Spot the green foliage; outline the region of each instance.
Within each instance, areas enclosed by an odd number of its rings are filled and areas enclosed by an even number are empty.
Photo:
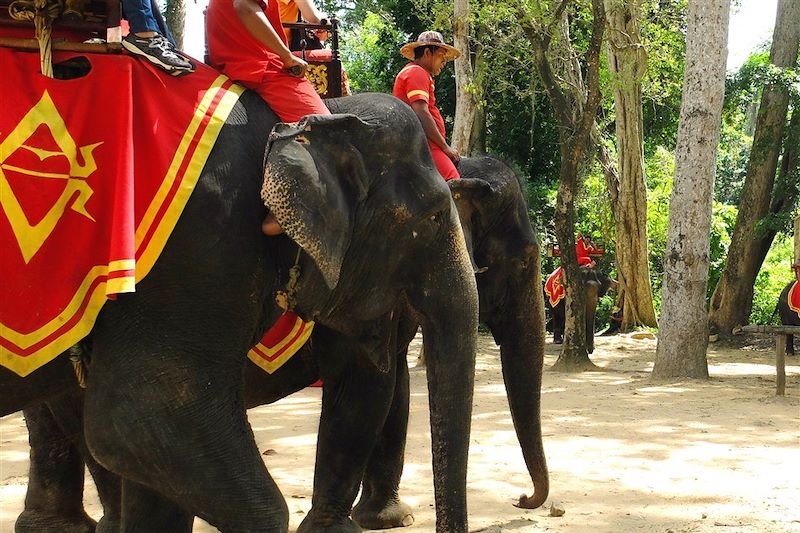
[[[648,56],[648,67],[646,75],[642,81],[645,148],[646,153],[651,154],[661,146],[674,147],[676,139],[681,101],[684,65],[687,0],[644,0],[643,5],[643,18],[641,30],[641,39]]]
[[[471,0],[471,59],[483,91],[477,91],[485,117],[486,151],[507,161],[521,176],[531,218],[537,227],[545,250],[556,242],[552,225],[560,161],[559,129],[535,68],[533,53],[517,19],[516,6],[523,5],[535,24],[546,24],[552,15],[552,3],[526,0]],[[680,112],[684,65],[687,0],[642,0],[641,40],[649,62],[642,84],[645,165],[648,194],[648,230],[651,279],[657,313],[661,306],[661,290],[674,166],[674,149]],[[342,51],[354,90],[391,92],[394,77],[406,62],[399,54],[399,48],[423,30],[436,29],[451,40],[453,3],[449,0],[322,0],[324,10],[341,14],[344,24]],[[752,55],[739,71],[728,76],[718,158],[710,244],[709,296],[723,268],[750,153],[755,113],[764,83],[783,83],[791,89],[797,107],[800,82],[796,71],[771,68],[765,48]],[[602,169],[588,161],[581,194],[577,201],[577,231],[587,233],[606,247],[606,254],[599,267],[614,274],[614,228]],[[784,261],[788,243],[778,239],[757,278],[752,322],[760,321],[774,309],[774,301],[787,276]],[[573,0],[568,9],[571,44],[579,56],[586,50],[591,32],[591,12],[589,0]],[[605,50],[601,55],[601,85],[605,101],[597,119],[602,132],[613,139],[615,113]],[[450,132],[455,104],[454,75],[451,63],[436,80],[436,98]],[[762,221],[761,226],[785,229],[791,219],[785,214]],[[600,324],[611,311],[613,295],[603,298],[597,315]],[[544,275],[556,267],[559,260],[545,257],[542,264]],[[787,179],[800,181],[797,171]]]
[[[735,224],[738,211],[736,207],[715,201],[712,208],[709,266],[709,275],[707,293],[707,298],[711,297],[724,269],[726,261],[728,249]]]
[[[792,272],[790,268],[793,253],[792,238],[779,235],[773,244],[756,279],[753,302],[749,323],[754,324],[779,324],[780,320],[774,312],[780,292],[792,278]]]
[[[341,48],[343,60],[346,65],[352,90],[356,92],[378,92],[391,93],[395,76],[406,62],[398,52],[399,48],[407,41],[397,28],[392,18],[385,14],[367,12],[363,21],[359,26],[347,32]]]

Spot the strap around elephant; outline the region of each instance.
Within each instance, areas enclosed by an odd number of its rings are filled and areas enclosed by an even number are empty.
[[[301,273],[299,263],[302,249],[298,247],[295,263],[289,270],[289,278],[285,290],[277,291],[275,297],[276,304],[284,311],[293,310],[296,305],[296,298],[297,284]]]

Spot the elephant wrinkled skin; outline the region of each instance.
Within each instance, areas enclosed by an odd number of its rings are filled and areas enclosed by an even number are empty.
[[[265,468],[245,416],[246,405],[285,395],[322,376],[325,381],[319,439],[312,508],[299,531],[358,531],[348,516],[369,453],[389,412],[393,391],[398,317],[409,312],[422,319],[431,366],[429,376],[438,532],[467,531],[465,483],[477,322],[477,292],[458,219],[446,185],[434,171],[418,119],[407,107],[387,95],[354,96],[368,101],[375,119],[366,123],[352,116],[311,117],[297,127],[285,126],[272,137],[266,161],[268,205],[286,231],[286,236],[268,239],[259,232],[265,210],[259,198],[266,140],[276,118],[256,95],[245,92],[223,128],[196,187],[157,264],[134,292],[105,305],[91,334],[91,360],[83,413],[86,444],[100,464],[122,477],[122,531],[190,531],[193,514],[224,531],[287,531],[286,503]],[[280,313],[272,298],[285,284],[298,249],[302,248],[295,312],[317,323],[311,341],[285,368],[258,381],[275,383],[247,400],[243,381],[251,391],[252,371],[242,372],[246,352]],[[0,369],[0,413],[5,414],[47,399],[58,406],[57,394],[75,387],[64,355],[24,380]],[[112,530],[117,524],[100,521],[99,530]]]
[[[517,177],[506,165],[490,157],[463,159],[460,168],[465,177],[449,183],[469,247],[480,266],[474,265],[479,285],[481,318],[491,329],[499,344],[515,427],[536,493],[521,500],[520,506],[539,507],[548,496],[549,482],[541,435],[540,412],[540,391],[544,348],[543,303],[538,287],[540,283],[539,244],[527,215],[527,209]],[[412,509],[400,501],[399,490],[408,417],[409,385],[406,359],[408,343],[416,331],[419,319],[407,311],[399,314],[395,329],[397,354],[393,364],[382,377],[385,387],[395,390],[384,426],[372,451],[363,479],[361,498],[353,513],[354,519],[365,528],[397,527],[413,523]],[[248,407],[273,402],[309,384],[322,375],[328,388],[346,368],[339,363],[346,360],[347,354],[334,357],[329,345],[322,357],[317,357],[324,330],[318,328],[309,344],[276,373],[269,375],[250,362],[246,369],[245,401]],[[330,487],[327,480],[334,478],[325,473],[327,462],[317,465],[318,475],[314,491],[336,491],[341,487]],[[328,439],[320,436],[318,458],[329,458]],[[370,111],[351,104],[351,98],[338,101],[349,106],[344,109],[368,116]],[[104,509],[107,514],[117,511],[104,498]],[[343,498],[342,509],[353,498],[354,494]],[[361,444],[356,438],[350,445]],[[98,486],[102,498],[104,490]]]

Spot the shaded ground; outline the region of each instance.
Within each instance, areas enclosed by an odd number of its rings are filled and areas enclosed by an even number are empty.
[[[470,531],[483,533],[556,531],[561,532],[800,532],[800,361],[791,357],[787,369],[787,397],[775,397],[773,352],[755,338],[732,346],[712,345],[708,353],[711,381],[652,384],[648,379],[655,351],[655,340],[629,336],[601,337],[593,359],[605,371],[575,375],[545,372],[542,419],[551,478],[551,499],[562,503],[567,514],[551,518],[546,508],[530,511],[513,508],[512,501],[530,488],[509,416],[499,365],[499,351],[489,336],[481,336],[478,363],[469,475]],[[320,389],[307,389],[280,402],[250,411],[250,420],[267,465],[287,499],[291,515],[291,531],[297,527],[310,506]],[[429,430],[424,370],[411,369],[412,412],[401,496],[415,509],[416,523],[403,532],[433,532],[434,524]],[[27,472],[27,436],[21,414],[0,418],[0,533],[13,532],[13,521],[22,508]],[[101,512],[92,487],[87,487],[88,511],[97,518]],[[554,364],[558,348],[548,343],[546,366]],[[216,531],[206,524],[196,520],[195,532]]]

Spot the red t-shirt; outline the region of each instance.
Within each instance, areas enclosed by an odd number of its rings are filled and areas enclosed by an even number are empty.
[[[211,0],[208,7],[206,23],[209,57],[212,65],[218,68],[231,78],[237,81],[259,83],[268,69],[279,70],[283,68],[283,63],[278,55],[270,50],[250,33],[241,21],[234,8],[232,0]],[[279,9],[277,0],[269,0],[266,4],[262,1],[258,2],[264,11],[268,20],[282,40],[287,43],[281,24]]]
[[[414,102],[422,100],[427,102],[429,110],[440,133],[445,137],[445,125],[441,114],[435,104],[434,81],[432,76],[422,67],[413,63],[409,63],[398,74],[395,80],[393,91],[393,95],[409,105]]]
[[[582,237],[578,237],[576,244],[576,253],[578,261],[578,264],[582,266],[590,264],[594,261],[590,256],[591,253],[595,251],[594,247],[586,244]]]

